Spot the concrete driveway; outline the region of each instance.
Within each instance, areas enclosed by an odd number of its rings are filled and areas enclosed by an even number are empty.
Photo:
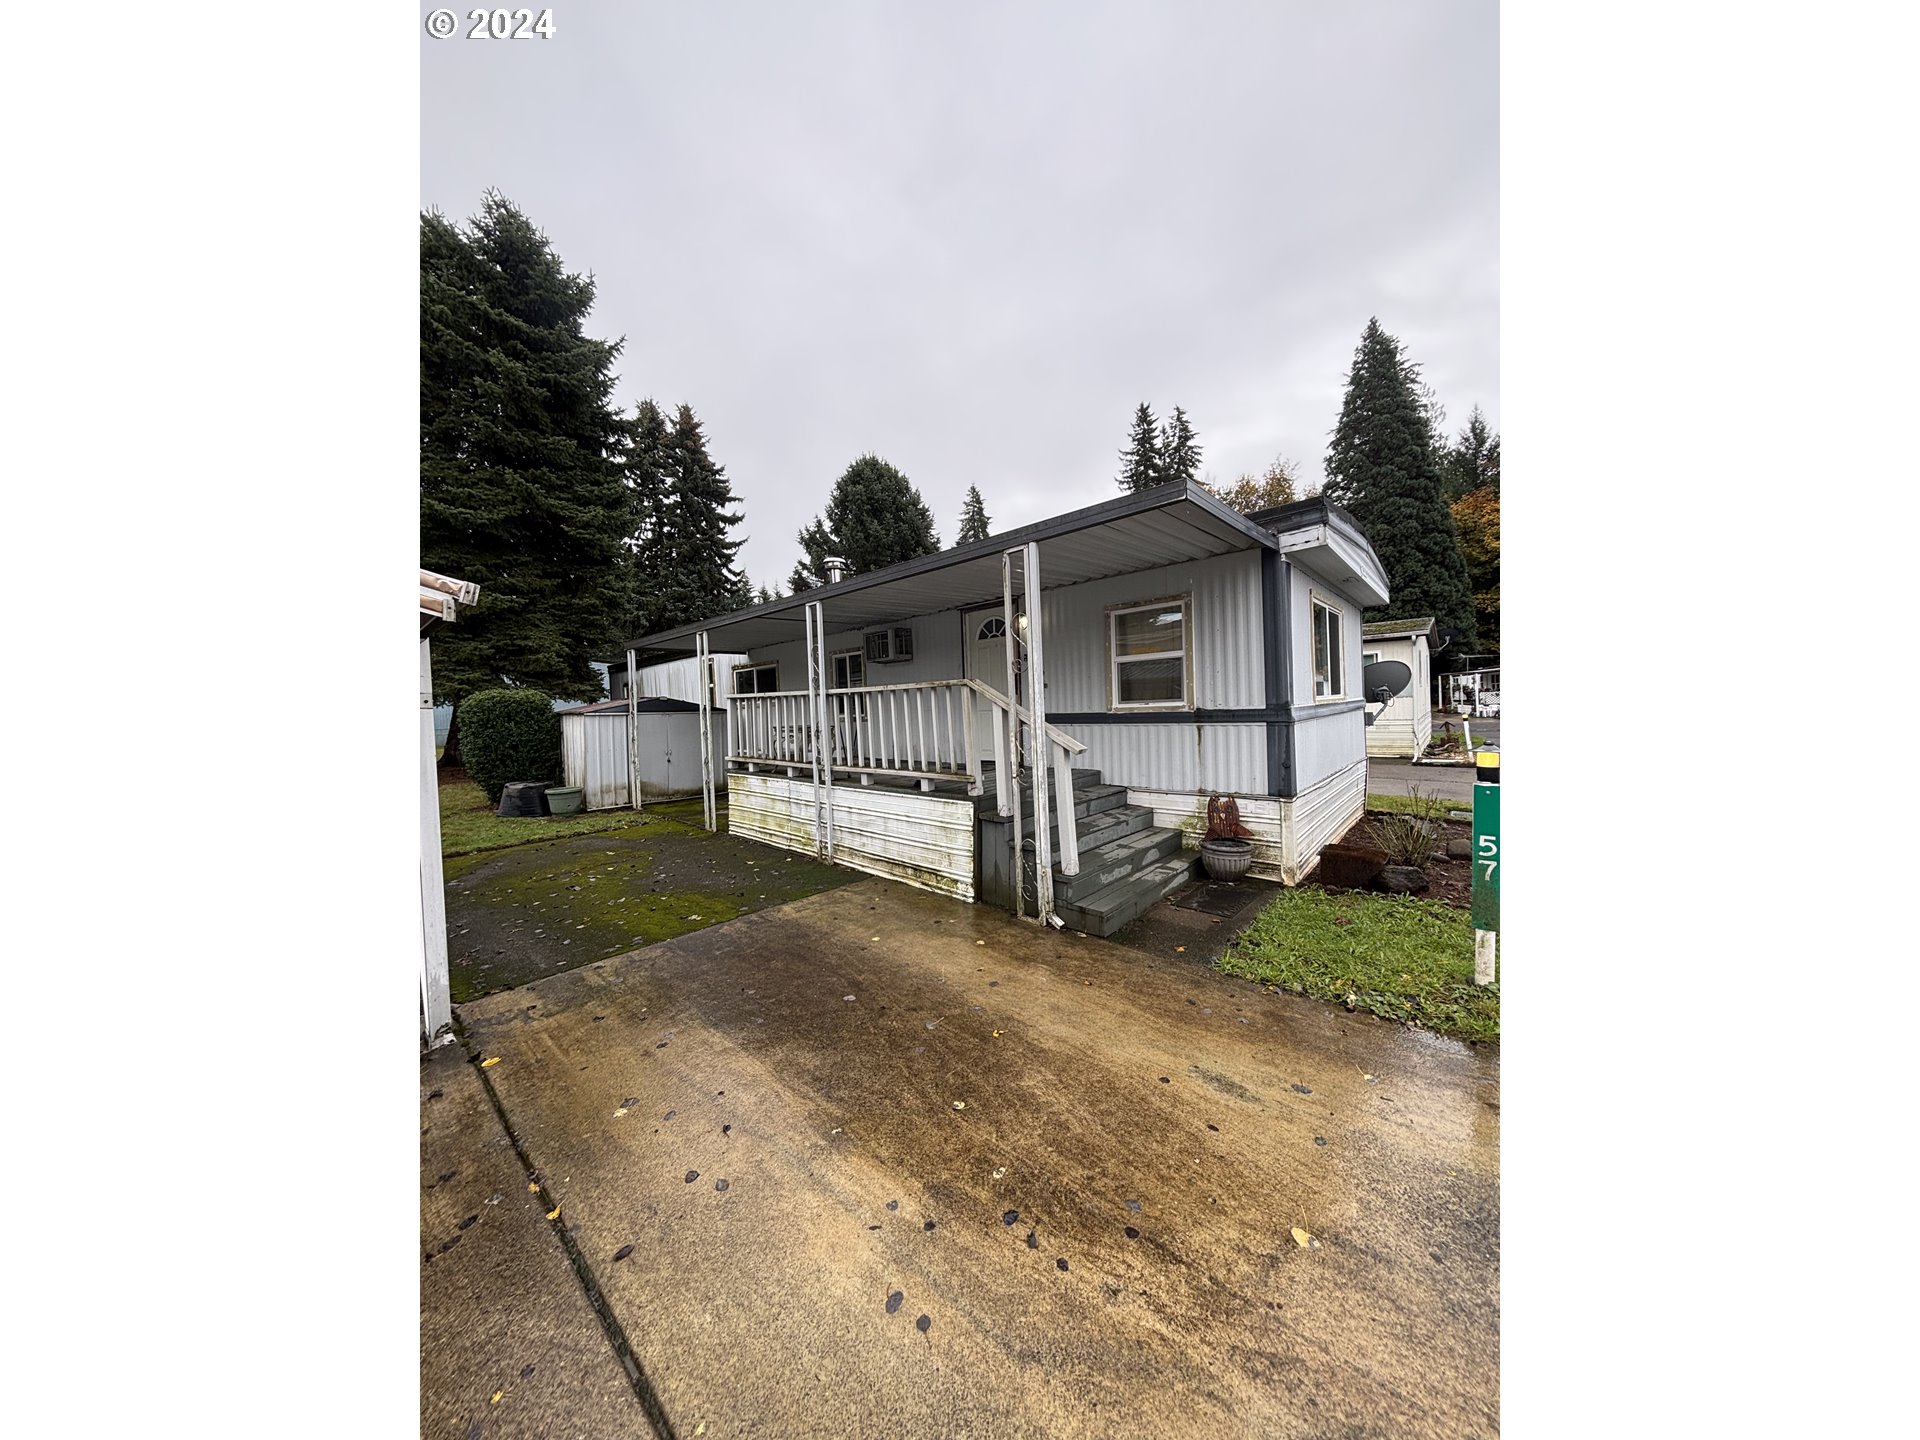
[[[1220,976],[1184,958],[1037,930],[996,912],[869,879],[461,1007],[467,1044],[485,1068],[442,1056],[423,1067],[423,1168],[423,1435],[461,1437],[524,1435],[1483,1436],[1498,1430],[1498,1056]]]

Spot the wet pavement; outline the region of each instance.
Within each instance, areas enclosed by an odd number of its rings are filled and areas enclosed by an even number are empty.
[[[424,1434],[627,1434],[609,1424],[571,1424],[568,1387],[598,1406],[611,1379],[628,1388],[630,1433],[646,1434],[644,1394],[680,1435],[1071,1435],[1472,1436],[1498,1433],[1498,1056],[1213,973],[1188,959],[1045,931],[980,908],[869,879],[461,1006],[467,1046],[494,1065],[464,1069],[490,1087],[559,1216],[518,1241],[564,1264],[563,1231],[632,1353],[638,1380],[629,1380],[603,1326],[594,1349],[556,1295],[554,1317],[598,1361],[538,1392],[539,1363],[510,1350],[514,1337],[452,1322],[485,1288],[443,1295],[472,1239],[423,1264],[423,1304],[443,1318],[426,1332]],[[491,1112],[470,1111],[476,1153],[511,1156]],[[494,1376],[534,1363],[528,1387],[493,1404]],[[435,1335],[462,1335],[461,1360],[441,1364]]]

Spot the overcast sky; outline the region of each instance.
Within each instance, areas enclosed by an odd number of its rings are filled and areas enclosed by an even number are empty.
[[[569,268],[593,273],[599,286],[589,332],[624,339],[617,400],[692,404],[745,507],[743,562],[755,583],[783,585],[798,552],[793,538],[852,458],[878,452],[917,484],[949,545],[967,485],[978,484],[997,531],[1109,498],[1134,405],[1185,406],[1203,445],[1203,474],[1223,483],[1285,454],[1318,479],[1354,347],[1370,314],[1401,340],[1437,390],[1453,433],[1477,401],[1498,430],[1498,29],[1495,3],[1220,3],[895,4],[563,1],[551,41],[422,40],[422,204],[463,220],[495,186],[544,230]]]

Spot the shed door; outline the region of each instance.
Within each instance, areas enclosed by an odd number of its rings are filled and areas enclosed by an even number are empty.
[[[1000,608],[975,612],[966,617],[967,632],[966,675],[1010,696],[1007,680],[1005,648],[1005,621]],[[991,760],[995,754],[993,728],[999,713],[989,702],[976,695],[974,702],[974,759]]]

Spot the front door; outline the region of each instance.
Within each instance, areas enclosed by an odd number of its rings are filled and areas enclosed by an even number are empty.
[[[967,641],[965,674],[1011,697],[1007,676],[1005,643],[1006,623],[1000,607],[965,615]],[[993,728],[1001,712],[977,694],[974,698],[974,759],[993,760],[995,753]]]

